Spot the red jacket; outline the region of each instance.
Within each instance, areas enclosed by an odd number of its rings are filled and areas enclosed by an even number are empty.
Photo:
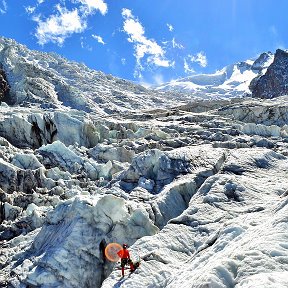
[[[128,250],[127,249],[124,249],[120,250],[118,253],[117,251],[118,256],[122,259],[130,259],[130,255]]]

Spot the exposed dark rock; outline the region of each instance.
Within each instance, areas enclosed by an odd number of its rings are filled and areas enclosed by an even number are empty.
[[[277,48],[274,59],[273,63],[269,66],[266,73],[258,78],[254,79],[251,83],[250,88],[252,92],[252,97],[264,98],[268,99],[280,96],[287,95],[288,93],[288,52]]]
[[[4,218],[4,203],[0,202],[0,224],[1,224]]]
[[[41,146],[43,144],[41,136],[41,130],[38,125],[37,122],[32,122],[31,132],[33,140],[34,139],[35,139],[35,143],[33,148],[37,148]]]
[[[8,83],[6,79],[6,76],[4,70],[0,68],[0,101],[6,99],[9,93],[9,88],[10,90]]]

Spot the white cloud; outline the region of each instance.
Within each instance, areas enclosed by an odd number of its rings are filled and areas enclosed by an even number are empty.
[[[0,8],[0,12],[1,14],[5,14],[6,13],[8,8],[6,0],[2,0],[1,3]]]
[[[125,58],[121,58],[121,62],[123,66],[126,65],[126,59]]]
[[[44,0],[37,0],[37,2],[35,6],[29,6],[25,7],[25,9],[26,13],[31,14],[33,14],[40,5],[46,1]]]
[[[184,69],[185,73],[189,74],[194,73],[195,73],[195,70],[191,67],[191,63],[196,63],[200,65],[202,67],[206,67],[208,63],[207,58],[203,51],[200,52],[194,55],[189,55],[185,58],[184,59]]]
[[[62,45],[67,37],[74,33],[78,33],[83,32],[86,28],[86,21],[80,17],[77,9],[71,10],[73,11],[69,11],[65,8],[59,6],[61,5],[57,5],[58,13],[49,17],[49,18],[44,21],[41,20],[40,17],[35,17],[32,19],[38,23],[36,31],[36,36],[40,45],[43,45],[49,42],[57,43],[58,45]]]
[[[129,17],[133,18],[132,11],[128,9],[124,8],[122,10],[122,16],[125,18],[131,18]]]
[[[200,52],[195,55],[188,55],[188,58],[189,56],[191,62],[195,62],[199,64],[202,67],[206,67],[208,63],[207,58],[203,51]]]
[[[139,42],[140,44],[142,43],[144,44],[147,40],[145,36],[144,35],[144,31],[145,33],[143,26],[138,21],[133,19],[134,18],[129,18],[131,19],[126,19],[123,26],[125,32],[130,36],[128,39],[131,42]]]
[[[108,9],[108,7],[106,3],[102,0],[76,0],[76,2],[80,2],[83,6],[81,7],[84,11],[85,9],[85,13],[90,14],[94,12],[94,10],[99,10],[102,15],[104,15],[107,13]]]
[[[186,59],[184,57],[184,72],[187,74],[191,74],[195,72],[195,70],[191,67],[189,65]]]
[[[80,33],[84,31],[87,27],[87,22],[88,16],[94,14],[97,10],[103,15],[107,14],[108,9],[107,5],[104,1],[106,0],[71,0],[72,3],[78,6],[72,10],[68,10],[65,6],[60,6],[65,4],[66,1],[60,0],[60,4],[55,5],[56,11],[46,18],[44,18],[42,14],[36,14],[40,4],[44,3],[47,0],[37,0],[35,7],[29,6],[25,8],[27,13],[32,15],[32,20],[34,20],[37,24],[35,35],[40,45],[43,45],[49,42],[55,43],[61,46],[64,43],[65,39],[75,33]],[[102,38],[98,38],[97,41],[100,43],[105,44]]]
[[[92,37],[97,40],[97,42],[103,45],[107,44],[104,42],[102,37],[101,36],[92,34]]]
[[[167,23],[167,26],[170,32],[172,32],[174,29],[174,27],[170,24]]]
[[[29,14],[35,13],[34,12],[36,8],[37,7],[27,6],[29,7],[25,7],[26,12]]]
[[[145,64],[163,67],[170,67],[175,64],[169,60],[165,58],[165,50],[153,39],[148,39],[145,35],[145,30],[141,23],[140,23],[138,19],[133,16],[131,10],[127,9],[122,9],[122,15],[124,19],[123,30],[125,32],[128,34],[128,41],[134,44],[134,54],[137,63],[135,72],[133,77],[142,77],[140,70],[144,70],[143,63],[145,57],[146,62]]]
[[[172,41],[172,46],[173,48],[184,49],[184,46],[183,45],[176,42],[175,38],[173,38]]]
[[[172,62],[169,60],[163,59],[157,56],[152,56],[154,57],[148,57],[147,61],[150,63],[151,63],[157,66],[166,67],[174,67],[175,62],[174,61]]]

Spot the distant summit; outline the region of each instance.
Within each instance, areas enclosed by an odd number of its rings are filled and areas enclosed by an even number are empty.
[[[248,87],[253,79],[264,74],[269,66],[273,62],[274,56],[271,52],[261,54],[256,60],[249,60],[230,65],[227,66],[213,74],[202,74],[194,75],[166,83],[155,88],[157,91],[174,91],[190,93],[192,95],[206,98],[215,97],[226,98],[252,94]]]

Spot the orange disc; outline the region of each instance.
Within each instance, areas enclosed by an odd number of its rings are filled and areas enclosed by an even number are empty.
[[[110,243],[106,246],[105,251],[105,255],[107,259],[113,262],[116,262],[120,259],[119,254],[121,255],[120,251],[123,249],[121,245],[117,243]]]

